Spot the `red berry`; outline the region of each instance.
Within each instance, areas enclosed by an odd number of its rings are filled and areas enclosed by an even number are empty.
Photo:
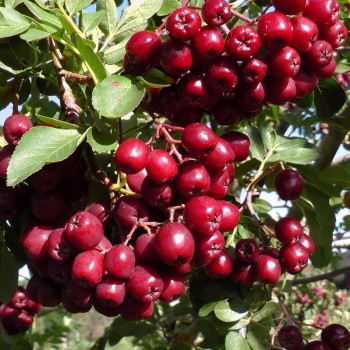
[[[201,13],[203,20],[210,26],[214,27],[221,26],[229,20],[231,12],[229,4],[224,0],[208,0],[203,4]]]
[[[232,231],[238,224],[239,223],[240,213],[238,207],[234,204],[225,200],[219,200],[216,202],[220,205],[222,212],[222,218],[220,222],[219,229],[222,232]]]
[[[3,146],[0,151],[0,178],[6,179],[7,175],[7,170],[9,165],[10,159],[13,153],[14,149],[14,148],[12,145],[8,144],[4,146]]]
[[[125,283],[124,281],[113,276],[108,274],[103,276],[103,278],[100,283],[97,284],[95,288],[95,294],[97,299],[100,304],[104,306],[113,308],[119,306],[124,300],[126,292]]]
[[[270,256],[265,254],[260,254],[254,261],[252,265],[253,272],[254,276],[254,279],[262,283],[271,284],[276,284],[280,278],[281,272],[281,266],[278,260]]]
[[[32,124],[29,118],[22,114],[14,114],[10,116],[4,121],[3,128],[3,135],[6,141],[10,144],[14,146],[18,143],[20,139],[23,135],[25,133],[30,129],[32,128]]]
[[[293,39],[290,45],[297,51],[300,53],[308,51],[317,39],[318,37],[318,28],[316,24],[308,18],[303,16],[295,16],[290,19],[293,26]]]
[[[260,255],[260,249],[255,239],[242,239],[237,242],[237,243],[235,247],[235,255],[238,260],[244,263],[250,264],[251,263]]]
[[[316,69],[321,68],[326,66],[331,62],[332,58],[332,46],[327,41],[323,40],[317,40],[305,54],[304,53],[303,59],[303,63],[312,69]]]
[[[146,176],[142,183],[142,189],[141,191],[143,198],[148,205],[152,206],[161,207],[165,207],[170,205],[174,198],[175,194],[175,190],[174,190],[172,182],[168,181],[161,183],[156,183],[151,180],[149,176]]]
[[[285,78],[281,79],[271,79],[266,82],[267,100],[269,102],[276,105],[283,105],[288,102],[295,98],[297,92],[295,83],[292,78]]]
[[[277,10],[289,15],[297,14],[304,11],[306,7],[307,3],[307,0],[272,0],[273,5],[276,9]]]
[[[220,231],[216,231],[210,236],[202,236],[196,237],[195,242],[196,246],[195,253],[195,260],[196,266],[203,266],[208,264],[214,259],[219,256],[221,251],[223,251],[225,244],[225,239]]]
[[[22,240],[22,244],[25,249],[28,256],[31,259],[43,261],[48,260],[48,256],[47,245],[48,238],[52,231],[51,227],[41,225],[39,226],[34,226],[28,229],[24,234]]]
[[[276,236],[284,245],[288,245],[296,243],[300,238],[303,233],[303,228],[299,221],[297,219],[290,217],[284,217],[280,219],[279,219],[275,227],[275,230]]]
[[[278,332],[278,340],[281,346],[287,350],[298,350],[302,344],[303,340],[302,334],[299,328],[293,325],[286,325],[281,328]]]
[[[307,95],[317,86],[318,82],[318,77],[315,71],[301,67],[301,68],[297,74],[297,75],[293,77],[294,83],[295,81],[296,91],[296,96],[299,97],[303,97]]]
[[[126,179],[126,181],[129,187],[132,191],[137,193],[141,193],[142,189],[141,186],[143,181],[146,177],[147,176],[147,172],[145,168],[134,174],[127,174]]]
[[[19,286],[19,287],[16,288],[15,293],[11,298],[8,303],[8,307],[9,306],[15,309],[21,309],[26,308],[28,300],[25,289],[24,288]]]
[[[142,302],[136,299],[129,295],[128,294],[124,301],[119,308],[120,315],[124,320],[133,321],[150,318],[152,316],[154,309],[154,301]]]
[[[226,277],[230,275],[232,271],[233,265],[232,259],[230,255],[227,251],[221,251],[219,255],[210,262],[209,264],[205,266],[205,271],[207,275],[211,278],[222,278]]]
[[[304,348],[303,350],[331,350],[331,348],[324,342],[320,340],[316,340],[309,342]]]
[[[274,182],[275,188],[277,192],[281,199],[286,200],[294,200],[299,198],[303,192],[304,188],[304,182],[302,177],[298,171],[293,169],[283,169],[275,176]]]
[[[254,57],[242,63],[240,67],[240,76],[245,83],[250,84],[254,84],[254,85],[262,81],[266,75],[267,67],[266,63],[262,60]]]
[[[231,274],[230,277],[233,281],[234,282],[239,284],[248,286],[254,283],[255,279],[254,272],[251,264],[246,264],[236,260],[233,264],[233,269]]]
[[[185,292],[186,286],[184,282],[184,278],[182,276],[178,276],[174,274],[170,274],[167,272],[165,272],[161,274],[161,275],[164,285],[163,291],[162,292],[159,298],[162,302],[164,302],[168,303],[178,298]]]
[[[309,255],[308,251],[304,248],[305,247],[298,242],[291,245],[285,246],[281,248],[279,257],[281,264],[286,270],[288,273],[294,275],[302,271],[308,264]]]
[[[298,242],[305,248],[310,255],[314,253],[316,248],[313,240],[307,234],[303,233],[300,237]]]
[[[249,153],[250,141],[248,136],[238,131],[229,131],[219,136],[222,138],[228,142],[228,143],[231,147],[235,155],[234,161],[236,162],[240,162],[246,159],[249,155]]]
[[[190,108],[197,109],[202,108],[205,106],[208,99],[208,90],[205,83],[203,76],[194,74],[185,74],[180,80],[178,86],[179,94],[185,107]]]
[[[319,67],[315,69],[315,72],[318,78],[322,79],[326,79],[331,78],[334,74],[336,69],[336,65],[337,65],[336,61],[332,56],[330,63],[323,67]]]
[[[313,21],[320,28],[328,27],[333,25],[338,20],[339,16],[339,7],[336,0],[309,0],[307,4],[306,10],[303,12],[303,16],[307,17]]]
[[[335,323],[329,325],[323,329],[321,333],[321,337],[322,341],[326,343],[329,347],[338,348],[336,349],[341,348],[344,346],[344,349],[348,347],[348,343],[350,335],[350,333],[348,329],[344,326],[340,324]]]
[[[268,66],[268,74],[274,77],[281,78],[292,77],[296,75],[300,69],[301,59],[297,51],[290,46],[286,46],[279,50],[274,51],[270,51],[265,58],[266,62]]]
[[[320,33],[320,38],[328,42],[329,42],[332,47],[333,48],[337,48],[341,46],[345,43],[348,33],[347,29],[344,23],[340,21],[338,21],[330,27],[322,28],[321,32]]]
[[[122,244],[117,244],[112,248],[105,254],[104,265],[106,271],[115,277],[122,279],[128,278],[133,272],[135,265],[135,255],[132,249]]]
[[[171,179],[175,177],[178,171],[176,162],[172,156],[165,150],[161,149],[156,149],[151,152],[149,156],[149,160],[147,164],[146,169],[148,175],[151,180],[156,183],[162,183]]]

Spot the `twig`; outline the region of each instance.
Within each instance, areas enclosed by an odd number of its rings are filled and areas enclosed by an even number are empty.
[[[248,23],[249,24],[251,24],[255,21],[253,20],[237,11],[236,11],[231,8],[231,14],[236,17]]]
[[[334,277],[345,273],[350,272],[350,266],[346,266],[346,267],[341,268],[322,274],[304,278],[295,279],[291,281],[291,284],[294,285],[305,284],[318,281],[325,280],[330,280]]]
[[[91,84],[93,81],[91,77],[87,75],[82,74],[69,71],[62,69],[59,74],[64,76],[64,78],[68,81],[74,82],[82,84]]]
[[[278,297],[278,299],[280,307],[282,310],[284,314],[288,320],[291,324],[296,326],[296,322],[295,321],[291,316],[285,305],[284,300],[280,297]]]
[[[18,106],[19,104],[19,91],[21,86],[22,80],[22,78],[15,78],[13,82],[13,97],[12,101],[13,107],[13,114],[18,114],[19,112]]]

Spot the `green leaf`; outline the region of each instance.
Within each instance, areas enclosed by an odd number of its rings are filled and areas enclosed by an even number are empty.
[[[270,316],[274,316],[273,315],[278,309],[279,311],[279,305],[272,301],[268,301],[270,302],[266,302],[264,306],[258,311],[253,313],[251,320],[256,323],[258,323],[262,321],[264,319]]]
[[[44,126],[37,126],[32,128],[26,133],[23,136],[19,142],[11,158],[7,173],[7,182],[8,186],[14,186],[18,184],[34,173],[41,169],[45,164],[57,162],[66,159],[77,147],[85,138],[85,133],[81,134],[76,130],[70,130],[60,129]]]
[[[155,68],[150,68],[150,69],[145,72],[145,73],[138,77],[144,84],[152,87],[159,88],[165,87],[170,85],[174,83],[174,79],[166,75],[161,71]]]
[[[258,322],[260,323],[251,323],[249,328],[249,332],[247,334],[247,340],[251,348],[251,349],[258,350],[265,350],[270,348],[270,332],[271,328],[273,325],[273,319],[272,317],[268,317]]]
[[[169,14],[175,10],[181,5],[181,1],[179,0],[166,0],[165,2],[164,0],[162,7],[158,10],[157,15],[160,16],[164,16]]]
[[[332,185],[336,184],[340,186],[346,187],[350,187],[350,167],[348,163],[347,164],[343,164],[332,166],[329,167],[322,171],[318,174],[318,179],[324,182],[328,183]]]
[[[252,126],[250,127],[245,128],[244,133],[246,133],[248,136],[250,140],[250,152],[252,156],[252,157],[262,162],[265,156],[266,150],[260,134],[257,128],[256,128]]]
[[[263,123],[259,123],[259,130],[261,138],[266,149],[268,150],[272,149],[275,145],[276,141],[277,138],[275,137],[277,136],[275,130],[274,130],[272,125],[266,122],[261,122]]]
[[[105,35],[108,35],[113,32],[113,31],[116,27],[117,23],[117,14],[116,9],[117,11],[116,5],[114,0],[97,0],[96,3],[96,10],[99,11],[101,10],[106,11],[104,17],[101,22],[100,21],[99,27]]]
[[[83,39],[77,35],[73,35],[74,40],[77,48],[81,56],[84,61],[84,63],[90,67],[89,69],[90,73],[94,72],[96,83],[103,81],[107,76],[107,74],[104,66],[100,59],[94,51],[90,45],[88,40]]]
[[[293,164],[307,164],[316,159],[318,154],[318,150],[314,147],[315,148],[291,148],[280,151],[278,151],[271,156],[268,160],[270,162],[276,162],[280,161],[287,162]]]
[[[260,213],[266,213],[272,209],[273,208],[271,204],[267,201],[263,199],[259,198],[255,198],[253,203],[253,207],[255,211],[259,214]]]
[[[239,330],[248,326],[251,321],[251,318],[249,317],[245,317],[241,319],[231,327],[229,329],[230,331]]]
[[[16,288],[18,284],[18,270],[21,265],[16,261],[11,253],[8,249],[3,238],[1,238],[0,245],[0,287],[1,285],[0,292],[0,301],[3,303],[7,303],[14,294]],[[3,233],[0,234],[3,236]]]
[[[56,32],[56,29],[51,28],[51,30],[50,31],[36,27],[30,27],[26,32],[21,34],[20,37],[21,39],[26,41],[28,42],[40,40],[45,38]]]
[[[62,28],[62,25],[58,17],[52,14],[48,11],[43,9],[37,5],[32,2],[25,0],[25,2],[24,2],[27,7],[37,19],[39,21],[57,29],[58,30]]]
[[[22,0],[5,0],[4,3],[5,7],[13,9],[18,5],[24,1]]]
[[[202,306],[199,311],[198,314],[200,317],[205,317],[209,315],[213,310],[214,312],[215,307],[217,303],[218,302],[209,302]]]
[[[99,131],[98,129],[93,127],[94,128],[90,128],[87,134],[87,141],[91,146],[95,152],[102,153],[111,151],[115,151],[118,145],[117,136],[110,133],[104,132]]]
[[[46,123],[59,128],[67,129],[71,129],[78,130],[79,128],[80,127],[75,124],[73,124],[60,120],[36,114],[35,117],[39,120],[44,123]]]
[[[130,6],[124,9],[120,20],[115,30],[115,34],[119,39],[131,36],[135,32],[142,29],[146,28],[147,24],[147,20],[153,16],[161,7],[164,1],[156,0],[130,0]]]
[[[92,0],[65,0],[65,5],[67,10],[70,15],[74,15],[76,13],[80,11],[89,5],[90,5],[91,1]]]
[[[95,109],[102,115],[108,118],[118,118],[127,114],[132,111],[138,106],[142,99],[144,94],[144,88],[143,84],[137,81],[134,81],[124,76],[114,75],[109,77],[96,86],[92,95],[92,103]]]
[[[219,301],[215,307],[214,311],[217,318],[222,321],[225,322],[235,322],[239,320],[248,314],[249,311],[247,307],[242,300],[238,299],[230,301],[228,300]]]
[[[225,342],[225,349],[228,350],[238,349],[241,350],[251,350],[251,349],[246,339],[240,334],[237,332],[231,331],[226,335]]]
[[[83,13],[82,16],[82,21],[83,33],[86,33],[96,28],[100,23],[102,19],[106,14],[106,12],[105,10],[102,10],[91,13]]]
[[[317,116],[323,120],[327,120],[333,116],[342,108],[345,103],[347,98],[345,91],[336,80],[334,77],[327,80],[321,80],[314,91],[314,100]]]
[[[8,8],[0,8],[0,38],[4,38],[14,36],[23,32],[30,27],[30,23],[27,18],[15,10]]]
[[[129,38],[126,38],[122,40],[122,41],[115,45],[108,48],[104,53],[104,61],[108,64],[115,64],[121,61],[123,58],[125,54],[125,46]]]

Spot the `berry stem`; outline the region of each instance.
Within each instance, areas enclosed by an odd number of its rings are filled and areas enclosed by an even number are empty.
[[[281,298],[283,297],[278,296],[279,306],[280,304],[281,309],[288,320],[292,325],[297,326],[295,321],[291,316],[288,310],[287,309],[283,299]]]
[[[13,97],[12,101],[13,107],[13,114],[18,114],[19,112],[19,91],[21,86],[22,80],[22,78],[15,78],[13,82]]]
[[[251,19],[237,11],[232,9],[231,7],[231,14],[239,19],[243,20],[244,21],[249,24],[251,24],[255,21]]]

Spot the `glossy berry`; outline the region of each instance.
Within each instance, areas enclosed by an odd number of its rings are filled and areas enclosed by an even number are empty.
[[[253,262],[260,254],[260,249],[255,239],[242,239],[237,242],[237,243],[235,247],[235,255],[238,260],[244,263],[248,264]]]
[[[340,324],[335,323],[329,325],[322,330],[321,334],[321,338],[323,342],[327,343],[328,346],[332,348],[341,348],[343,345],[345,349],[346,348],[348,347],[349,338],[350,334],[349,330],[344,326]],[[347,345],[346,347],[344,346]]]
[[[166,151],[162,149],[154,149],[150,154],[146,169],[148,175],[151,180],[156,183],[162,183],[171,179],[175,177],[178,171],[176,162],[172,156]]]
[[[293,77],[297,74],[300,68],[301,62],[301,58],[296,50],[289,46],[285,46],[285,47],[279,50],[269,52],[265,58],[266,62],[268,66],[268,75],[279,78]]]
[[[222,218],[220,222],[219,229],[221,232],[232,231],[238,224],[240,216],[240,213],[238,208],[234,203],[224,200],[219,200],[216,202],[220,205],[222,212]]]
[[[186,286],[184,282],[184,278],[182,276],[178,276],[174,274],[170,274],[166,272],[161,274],[162,279],[164,284],[163,290],[159,298],[162,302],[164,302],[168,303],[178,298],[185,292],[186,288]]]
[[[223,278],[228,276],[231,274],[233,266],[232,258],[228,252],[223,250],[220,254],[207,265],[205,267],[205,271],[207,275],[211,278]]]
[[[227,22],[229,20],[230,16],[231,13],[229,4],[224,0],[207,0],[202,7],[202,17],[205,23],[206,23],[210,26],[215,27],[220,26]]]
[[[261,16],[258,22],[258,32],[262,42],[265,47],[270,50],[277,50],[289,45],[292,41],[293,37],[293,27],[291,22],[287,16],[280,12],[276,11],[266,13]]]
[[[315,245],[315,244],[311,237],[310,238],[307,234],[303,233],[300,237],[298,242],[305,248],[310,255],[314,253],[316,248]]]
[[[324,342],[320,340],[314,340],[306,344],[303,350],[331,350],[331,348]]]
[[[197,109],[202,108],[205,106],[208,99],[208,90],[204,80],[204,77],[200,75],[190,74],[186,74],[180,79],[178,87],[180,96],[185,107],[190,108]]]
[[[65,228],[65,235],[71,244],[75,247],[81,250],[89,250],[97,246],[100,242],[104,234],[104,230],[102,225],[100,221],[96,216],[90,213],[85,211],[81,211],[72,216],[68,221]]]
[[[278,340],[281,346],[287,350],[298,350],[300,347],[303,341],[303,337],[301,332],[299,328],[293,325],[284,325],[278,332]]]
[[[267,100],[269,102],[276,105],[283,105],[288,102],[295,98],[297,92],[295,83],[292,78],[286,78],[278,79],[274,78],[276,79],[271,79],[266,82]]]
[[[336,69],[336,65],[337,65],[336,61],[332,56],[330,63],[323,67],[319,67],[315,69],[315,72],[318,78],[321,79],[327,79],[331,78],[334,74]]]
[[[296,87],[296,96],[299,97],[303,97],[307,95],[317,86],[318,82],[318,76],[315,71],[301,67],[301,68],[297,74],[297,75],[293,77],[294,82]]]
[[[260,38],[258,34],[251,26],[247,25],[238,25],[232,28],[226,38],[225,46],[225,50],[229,56],[239,61],[243,61],[248,59],[254,56],[258,52],[260,48],[261,42]]]
[[[295,16],[290,19],[293,27],[293,39],[290,45],[297,51],[300,53],[308,51],[314,43],[318,38],[318,28],[316,24],[308,18],[303,16]]]
[[[299,221],[297,219],[290,217],[284,217],[280,219],[279,219],[275,227],[275,229],[276,237],[283,243],[281,244],[287,245],[296,243],[300,238],[303,233],[303,228]]]
[[[195,260],[196,266],[203,266],[208,264],[214,259],[219,256],[220,252],[224,249],[225,243],[225,239],[220,231],[216,231],[210,236],[202,236],[196,237],[195,242],[196,247],[195,252]]]
[[[279,257],[281,264],[286,270],[290,274],[294,275],[302,271],[308,264],[309,254],[307,250],[298,242],[287,246],[283,246],[280,251],[280,255]]]
[[[189,262],[193,258],[195,247],[195,243],[193,237],[191,233],[184,225],[180,223],[173,222],[171,223],[167,223],[161,226],[156,234],[154,238],[153,245],[155,251],[158,258],[164,263],[168,265],[174,266],[178,266],[185,263]]]
[[[146,165],[148,161],[149,155],[149,150],[146,144],[142,141],[134,138],[130,138],[122,142],[117,149],[114,156],[114,160],[115,164],[119,170],[127,174],[134,174],[142,170]]]
[[[145,168],[134,174],[127,174],[126,179],[126,181],[128,185],[131,190],[137,193],[141,193],[142,187],[141,188],[143,180],[146,178],[147,174],[147,172]]]
[[[47,241],[50,234],[51,234],[52,230],[49,226],[40,225],[38,226],[34,226],[29,228],[24,234],[22,238],[22,244],[27,254],[30,259],[45,261],[48,259],[47,245]]]
[[[192,230],[199,234],[210,235],[219,229],[222,218],[222,212],[221,207],[216,200],[210,197],[206,196],[199,196],[189,200],[186,205],[183,214],[185,225]]]
[[[3,135],[6,141],[10,144],[14,146],[17,145],[17,144],[23,135],[25,133],[30,129],[32,128],[32,124],[29,118],[22,114],[14,114],[10,116],[4,121],[3,130]]]
[[[230,278],[232,281],[239,284],[248,286],[254,283],[255,279],[254,272],[251,264],[246,264],[241,262],[237,260],[235,260],[233,264],[233,269]]]
[[[338,21],[330,27],[323,28],[320,33],[320,38],[328,42],[329,42],[332,47],[333,48],[337,48],[341,46],[345,43],[348,33],[348,31],[344,23],[340,21]]]
[[[222,138],[227,141],[230,146],[232,149],[235,155],[234,161],[236,162],[240,162],[248,158],[249,154],[250,141],[248,136],[245,134],[238,131],[229,131],[221,135],[221,139]]]
[[[307,0],[272,0],[272,3],[275,8],[279,11],[289,15],[297,14],[304,11],[306,7],[307,3]]]
[[[6,179],[7,175],[7,170],[9,165],[10,159],[13,153],[14,149],[14,148],[12,145],[8,144],[4,146],[3,146],[0,151],[0,178]]]
[[[191,155],[198,156],[203,155],[208,153],[214,149],[217,143],[217,138],[215,134],[209,127],[204,124],[200,123],[193,123],[187,126],[186,126],[183,132],[181,137],[181,141],[183,146]]]
[[[314,69],[321,68],[326,66],[331,62],[332,58],[332,48],[331,44],[324,40],[317,40],[305,54],[304,53],[303,59],[303,63],[309,67]]]
[[[127,295],[124,301],[120,306],[119,311],[120,311],[120,315],[124,320],[133,321],[144,319],[147,319],[152,316],[154,309],[154,301],[142,302],[140,301],[130,295]]]
[[[106,271],[113,276],[121,279],[125,279],[129,277],[133,272],[135,265],[135,255],[132,249],[125,245],[121,244],[117,244],[105,254],[104,266]]]
[[[15,309],[21,309],[26,308],[28,300],[25,289],[22,287],[17,287],[15,291],[15,293],[11,298],[8,303],[9,306]]]
[[[159,61],[161,67],[165,73],[171,76],[178,76],[187,72],[191,68],[192,64],[192,53],[190,47],[185,43],[180,42],[169,39],[162,43],[160,52]]]
[[[152,266],[156,265],[160,262],[155,252],[153,241],[155,236],[154,234],[150,235],[149,235],[145,233],[138,236],[134,244],[134,251],[136,263],[139,265],[143,265],[144,264]]]
[[[252,265],[253,273],[254,275],[254,279],[262,283],[271,284],[276,284],[281,276],[281,266],[278,260],[270,256],[265,254],[260,254],[254,261]]]
[[[168,17],[165,25],[170,37],[176,40],[182,41],[186,41],[192,39],[195,34],[200,30],[201,26],[201,19],[198,13],[193,9],[186,7],[180,7],[171,13]]]
[[[328,27],[334,24],[338,20],[339,16],[339,9],[336,0],[309,0],[306,8],[304,12],[303,11],[303,16],[305,16],[312,20],[320,28]]]
[[[239,106],[235,104],[235,103],[232,99],[226,98],[222,98],[224,99],[220,99],[213,109],[212,111],[214,120],[219,124],[224,125],[230,126],[238,122],[243,119],[244,119],[244,115],[242,111]]]
[[[142,182],[142,189],[141,191],[143,198],[148,205],[158,207],[165,207],[170,205],[173,200],[175,196],[175,191],[172,182],[168,181],[160,183],[156,183],[151,180],[148,175]]]
[[[299,198],[303,192],[304,188],[304,182],[302,177],[298,171],[293,169],[284,169],[279,172],[276,176],[274,180],[274,185],[277,192],[281,199],[286,200],[294,200]]]
[[[256,84],[260,82],[264,79],[265,76],[267,71],[267,67],[266,63],[262,60],[254,57],[242,63],[240,67],[240,77],[245,83],[250,84]]]

